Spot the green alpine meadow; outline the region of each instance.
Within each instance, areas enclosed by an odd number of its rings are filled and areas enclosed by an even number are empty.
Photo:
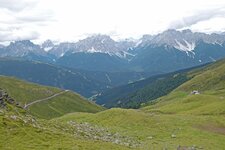
[[[119,0],[0,0],[0,150],[225,150],[225,1],[217,0]]]

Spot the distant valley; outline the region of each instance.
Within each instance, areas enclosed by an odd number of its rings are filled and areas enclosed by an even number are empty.
[[[140,80],[142,80],[155,75],[167,73],[201,65],[221,59],[225,56],[225,34],[209,34],[194,32],[187,30],[180,31],[172,30],[168,30],[156,35],[145,35],[140,39],[134,40],[128,39],[126,40],[116,41],[106,35],[95,35],[79,41],[77,42],[67,42],[56,44],[49,40],[40,45],[35,44],[28,40],[11,42],[9,46],[0,46],[0,55],[2,58],[0,62],[1,74],[18,77],[25,80],[47,85],[68,89],[75,91],[86,97],[90,97],[94,95],[99,94],[109,89],[113,88]],[[24,70],[30,70],[27,74]],[[35,65],[37,69],[30,69],[34,67]],[[12,69],[17,67],[22,69]]]
[[[142,79],[150,75],[149,73],[137,72],[108,72],[88,71],[84,70],[67,68],[45,63],[15,58],[0,58],[0,74],[3,75],[16,77],[25,80],[45,85],[53,86],[65,89],[73,90],[86,97],[90,97],[112,87],[118,86],[124,84],[131,82],[133,82],[137,80]]]

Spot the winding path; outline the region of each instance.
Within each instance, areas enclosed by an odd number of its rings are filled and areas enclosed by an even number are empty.
[[[70,90],[64,90],[64,91],[57,93],[49,97],[37,100],[27,104],[25,104],[24,109],[25,109],[34,104],[37,103],[44,101],[46,101],[53,98],[63,94],[69,91]]]

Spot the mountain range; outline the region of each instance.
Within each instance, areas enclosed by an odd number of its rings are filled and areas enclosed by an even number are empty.
[[[42,45],[37,45],[29,41],[19,41],[11,42],[9,46],[0,46],[0,57],[18,57],[30,60],[35,60],[55,64],[66,67],[85,70],[94,71],[114,72],[123,71],[148,72],[153,74],[158,73],[164,73],[199,65],[217,60],[223,58],[225,55],[225,34],[209,34],[194,32],[190,30],[176,31],[178,30],[168,30],[156,35],[144,35],[141,39],[135,40],[128,40],[115,41],[110,36],[104,35],[93,35],[77,42],[66,42],[55,44],[50,40],[45,41]]]
[[[141,80],[154,75],[163,74],[179,70],[197,66],[216,61],[225,57],[225,34],[210,34],[194,32],[190,30],[184,30],[180,31],[174,30],[168,30],[155,35],[145,35],[141,38],[137,40],[131,40],[129,39],[117,41],[113,40],[110,36],[104,35],[93,35],[77,42],[65,42],[56,44],[50,40],[45,41],[40,46],[28,40],[11,42],[8,46],[0,46],[0,56],[4,61],[1,61],[0,65],[2,74],[18,77],[25,80],[72,90],[77,92],[86,97],[90,97],[115,87]],[[6,58],[13,61],[10,63],[4,62]],[[15,61],[19,59],[25,61]],[[31,68],[40,68],[35,70]],[[21,70],[15,69],[17,68],[21,68]],[[32,70],[27,72],[27,70]]]

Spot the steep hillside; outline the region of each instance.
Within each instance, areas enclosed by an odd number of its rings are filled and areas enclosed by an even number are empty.
[[[143,104],[149,101],[151,101],[160,97],[168,94],[174,90],[177,91],[181,91],[189,95],[192,91],[196,90],[201,92],[201,94],[205,93],[216,95],[219,91],[222,92],[225,88],[225,79],[224,75],[225,69],[224,65],[225,60],[221,60],[214,63],[197,67],[179,71],[167,74],[158,75],[148,78],[144,80],[135,82],[130,84],[110,89],[102,93],[95,98],[97,103],[106,107],[114,107],[135,108],[139,108]],[[176,90],[174,89],[179,88]]]
[[[115,107],[132,108],[136,108],[140,107],[141,104],[165,95],[169,93],[176,88],[185,82],[191,79],[191,76],[187,76],[187,72],[195,68],[188,68],[190,69],[181,70],[179,71],[166,74],[156,75],[143,80],[139,81],[129,84],[117,87],[107,90],[96,97],[95,99],[98,104],[103,105],[106,107]],[[201,67],[203,66],[198,66]]]
[[[224,108],[225,106],[225,60],[222,60],[207,66],[202,69],[198,69],[190,72],[187,75],[193,78],[180,86],[168,95],[160,98],[153,103],[157,103],[156,104],[145,107],[144,110],[157,112],[168,113],[194,114],[216,115],[221,114],[225,114]]]
[[[47,119],[56,117],[61,116],[67,113],[76,112],[97,112],[103,110],[103,108],[92,103],[86,100],[79,95],[75,93],[68,91],[64,91],[63,93],[61,89],[43,86],[15,79],[16,78],[11,78],[3,76],[0,76],[0,88],[4,89],[13,99],[17,100],[21,106],[25,106],[35,101],[44,99],[53,96],[52,98],[38,102],[33,104],[28,107],[27,108],[30,113],[41,118],[45,118]],[[58,95],[57,94],[57,93],[62,93]]]
[[[207,91],[216,91],[225,89],[225,59],[218,61],[207,66],[201,69],[197,69],[189,72],[188,75],[189,77],[193,76],[195,77],[191,80],[187,82],[178,88],[177,90],[185,91],[188,92],[192,90],[198,90],[202,92]]]

